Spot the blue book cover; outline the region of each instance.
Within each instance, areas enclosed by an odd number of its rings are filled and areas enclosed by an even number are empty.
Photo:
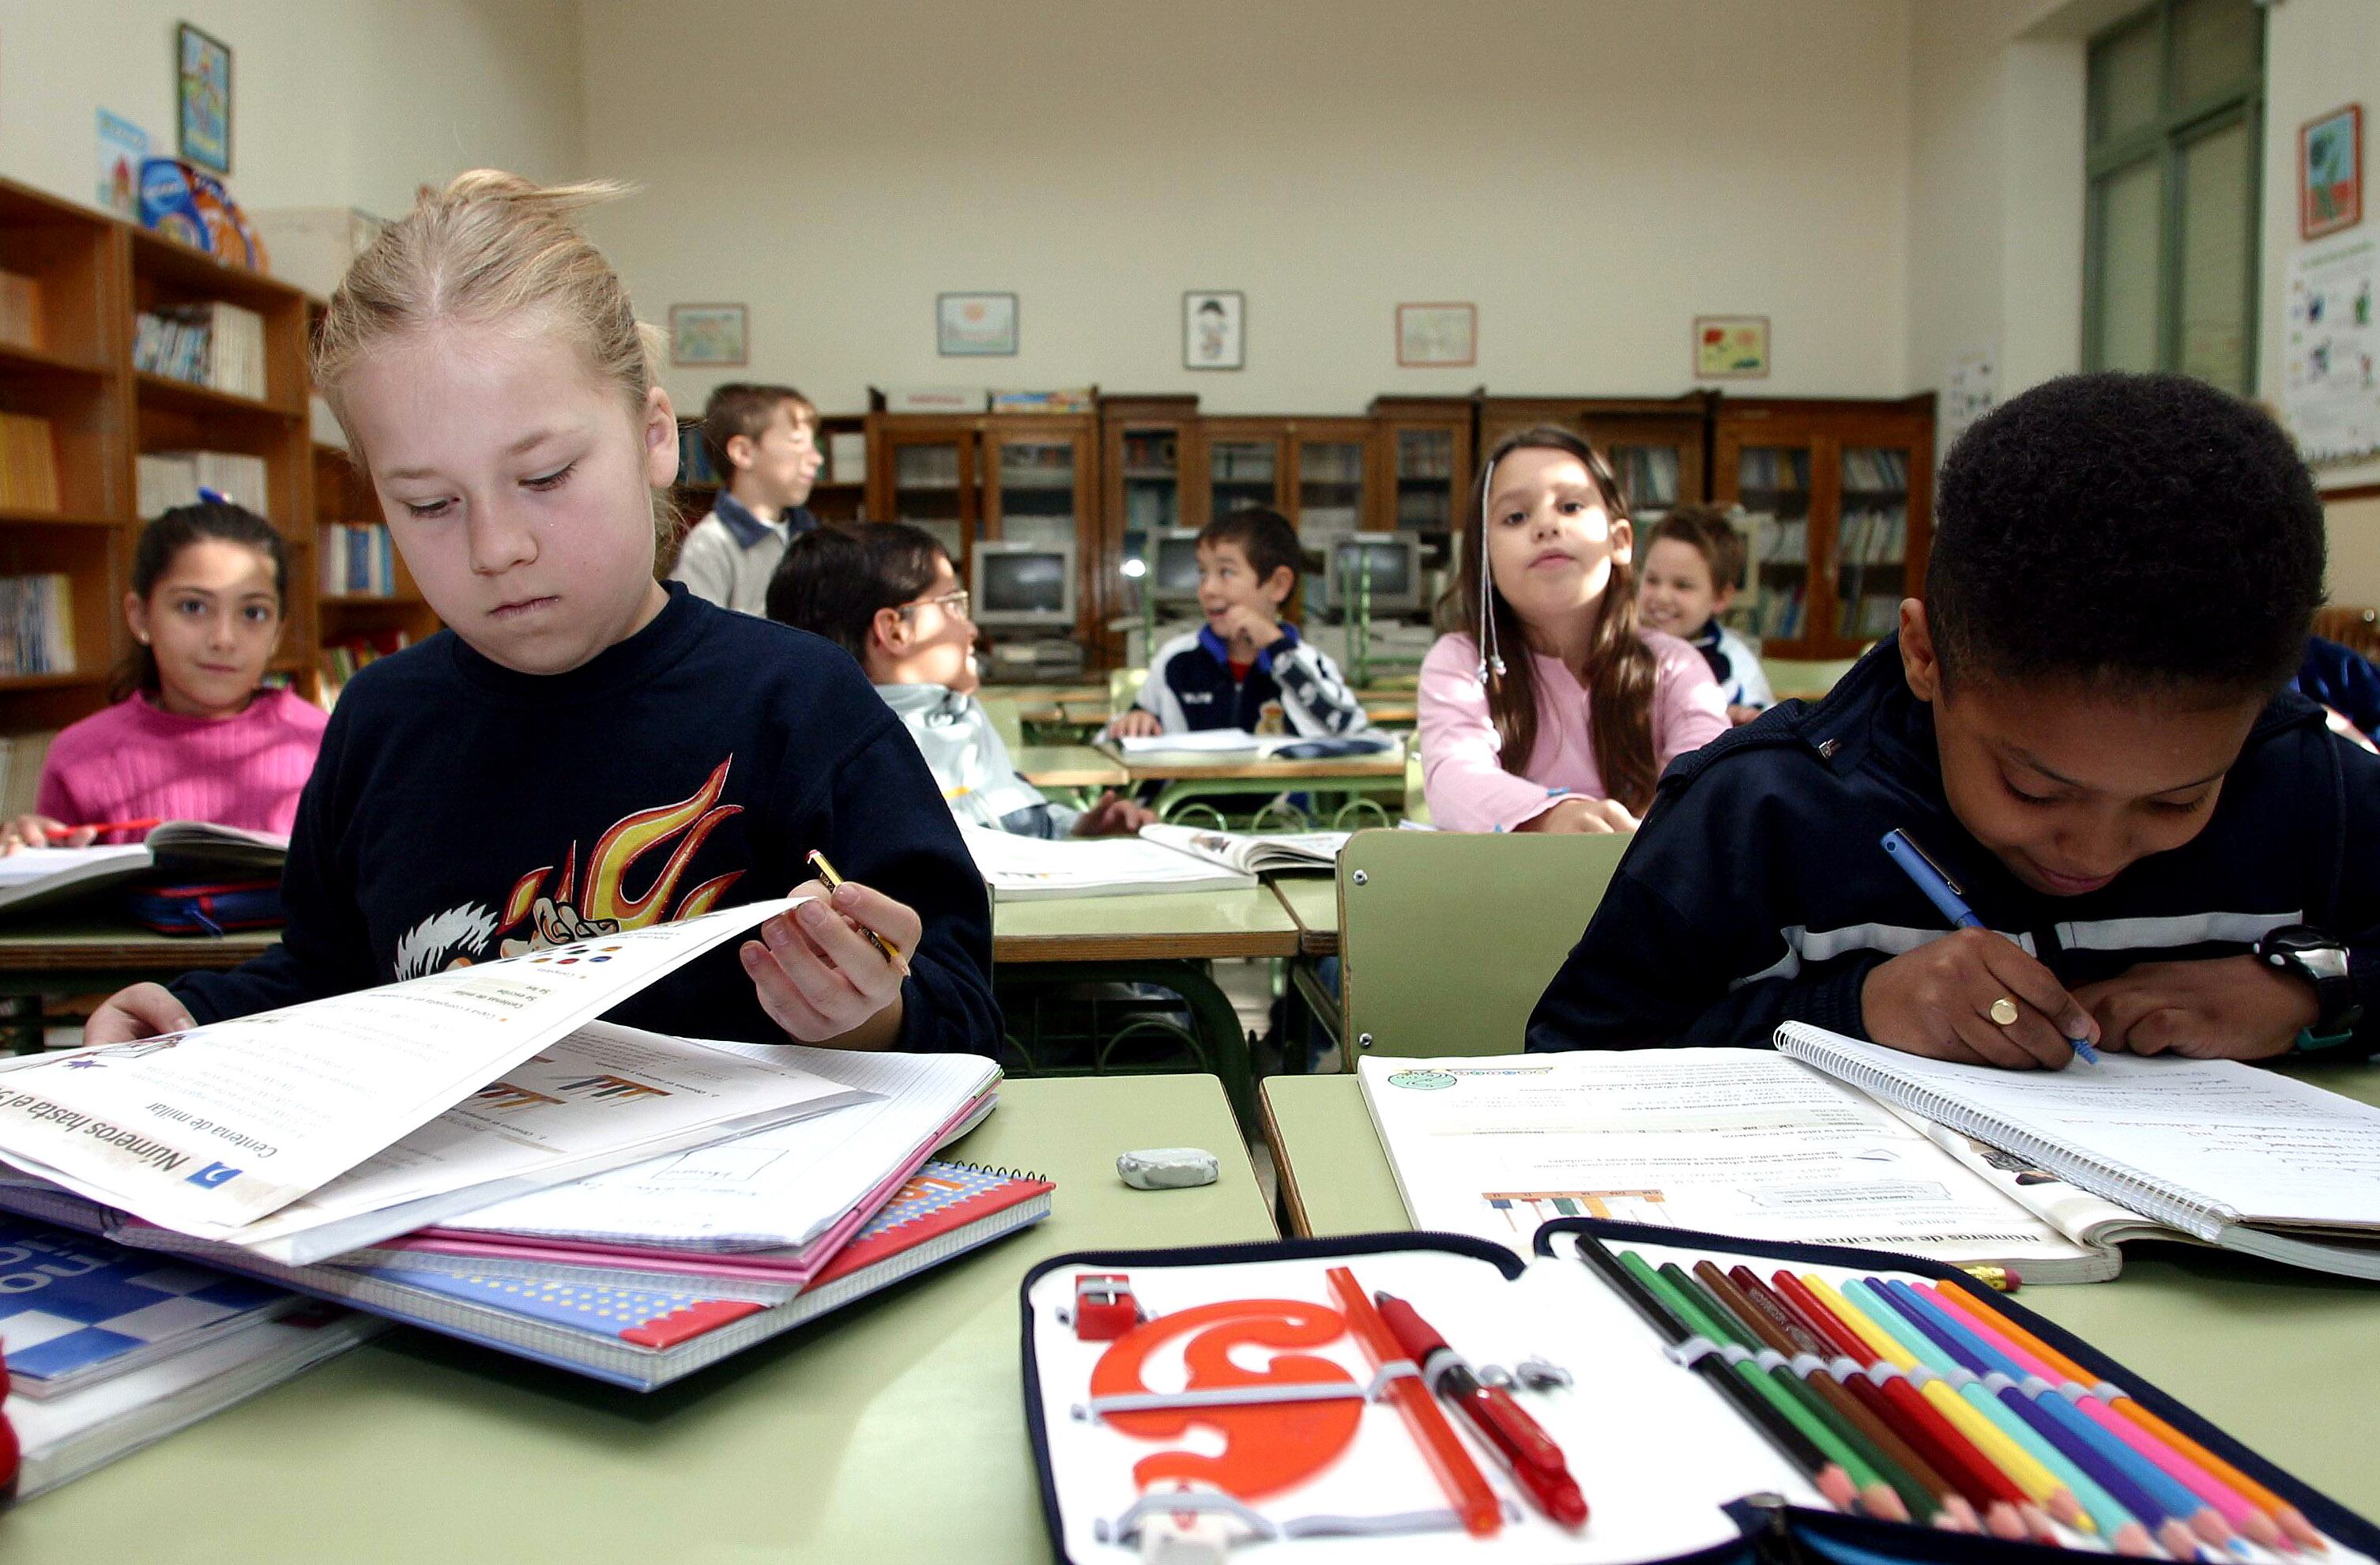
[[[272,1318],[296,1304],[298,1296],[281,1289],[0,1212],[0,1344],[13,1388],[34,1398],[124,1371],[185,1348],[194,1340]]]

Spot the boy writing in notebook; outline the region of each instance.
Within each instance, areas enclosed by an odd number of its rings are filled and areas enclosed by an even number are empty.
[[[815,406],[791,386],[737,383],[715,387],[707,401],[700,431],[722,483],[711,511],[687,532],[671,575],[696,595],[727,608],[752,615],[763,615],[768,585],[791,540],[819,524],[805,506],[823,460],[817,443],[819,418]]]
[[[1212,521],[1198,535],[1199,604],[1207,624],[1169,642],[1155,653],[1135,706],[1117,717],[1107,732],[1119,738],[1233,727],[1253,732],[1267,703],[1280,702],[1290,731],[1300,736],[1342,736],[1366,729],[1369,720],[1330,657],[1303,641],[1295,626],[1283,620],[1284,607],[1296,590],[1302,557],[1293,527],[1279,512],[1251,506]]]
[[[1767,1044],[1779,1022],[1796,1020],[1923,1055],[2013,1068],[2066,1066],[2074,1038],[2130,1052],[2266,1059],[2306,1048],[2362,1055],[2380,1040],[2380,760],[2327,730],[2320,708],[2288,690],[2323,592],[2324,514],[2306,470],[2280,429],[2252,406],[2180,376],[2065,377],[2018,397],[1969,431],[1945,463],[1925,600],[1903,603],[1899,628],[1815,707],[1791,702],[1673,764],[1594,920],[1531,1017],[1530,1048]],[[1878,845],[1896,827],[1926,850],[1986,926],[1951,932],[1941,912]]]

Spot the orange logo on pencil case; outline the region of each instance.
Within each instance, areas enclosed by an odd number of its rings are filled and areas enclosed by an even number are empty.
[[[1091,1373],[1090,1390],[1095,1399],[1154,1391],[1144,1380],[1145,1364],[1166,1344],[1195,1331],[1183,1349],[1187,1390],[1268,1385],[1343,1383],[1356,1395],[1327,1400],[1108,1413],[1107,1422],[1122,1432],[1152,1440],[1180,1437],[1196,1423],[1220,1433],[1225,1446],[1215,1457],[1176,1449],[1152,1454],[1135,1465],[1135,1477],[1143,1488],[1175,1480],[1204,1483],[1248,1501],[1291,1487],[1330,1463],[1353,1441],[1364,1409],[1358,1384],[1346,1369],[1324,1357],[1278,1353],[1256,1370],[1232,1361],[1232,1350],[1245,1346],[1282,1349],[1319,1347],[1340,1339],[1346,1327],[1339,1311],[1304,1301],[1269,1299],[1224,1302],[1178,1311],[1147,1323],[1113,1342]]]

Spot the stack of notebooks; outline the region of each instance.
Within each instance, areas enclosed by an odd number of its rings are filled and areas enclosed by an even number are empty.
[[[1420,1228],[1471,1234],[1521,1251],[1544,1222],[1586,1217],[1784,1242],[1895,1250],[1957,1265],[2010,1266],[2028,1283],[2098,1281],[2119,1275],[2122,1245],[2143,1241],[2199,1242],[2352,1277],[2380,1278],[2380,1110],[2271,1070],[2231,1061],[2107,1056],[2099,1065],[2026,1073],[1936,1061],[1791,1022],[1777,1033],[1777,1051],[1688,1048],[1360,1062],[1361,1086],[1409,1213]]]
[[[205,450],[142,452],[137,459],[137,505],[140,517],[151,520],[172,508],[198,503],[202,486],[259,515],[269,515],[267,468],[263,458],[245,454]]]
[[[263,320],[258,313],[224,301],[140,312],[136,320],[135,369],[230,394],[261,399],[267,392]]]
[[[795,905],[789,899],[590,939],[142,1042],[0,1062],[0,1208],[148,1253],[156,1268],[204,1268],[344,1304],[638,1390],[662,1385],[1046,1215],[1050,1187],[1028,1177],[929,1159],[993,1109],[999,1067],[983,1057],[884,1054],[676,1039],[594,1020],[660,977]]]
[[[972,826],[962,833],[996,901],[1246,888],[1256,886],[1259,875],[1296,872],[1330,873],[1349,834],[1332,831],[1272,834],[1234,833],[1153,824],[1135,837],[1044,840]]]

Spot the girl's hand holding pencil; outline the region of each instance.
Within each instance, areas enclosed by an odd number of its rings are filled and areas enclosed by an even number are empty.
[[[0,855],[11,854],[24,848],[60,847],[84,847],[95,841],[100,828],[89,825],[76,826],[36,813],[28,813],[7,821],[0,829]]]
[[[922,923],[914,909],[869,887],[840,880],[820,856],[812,857],[822,876],[795,887],[795,895],[814,898],[790,913],[767,920],[739,951],[764,1010],[796,1041],[880,1050],[898,1039],[903,1014],[902,985],[908,972],[907,958],[921,939]]]

